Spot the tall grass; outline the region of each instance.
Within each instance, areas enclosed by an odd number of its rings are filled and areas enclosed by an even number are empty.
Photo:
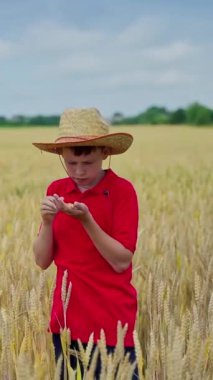
[[[213,240],[212,228],[213,224],[213,132],[209,129],[196,129],[184,127],[125,127],[127,132],[135,134],[135,144],[124,156],[112,157],[111,167],[120,174],[132,180],[137,190],[140,206],[140,222],[138,246],[134,258],[133,282],[138,291],[138,316],[135,337],[139,367],[143,369],[140,376],[146,380],[158,379],[167,380],[212,379],[213,367],[213,260],[212,256]],[[58,368],[55,368],[53,350],[50,335],[47,331],[51,296],[54,284],[55,269],[52,265],[47,271],[43,272],[35,266],[32,251],[32,242],[38,230],[40,221],[39,210],[40,201],[49,182],[65,175],[56,156],[40,152],[31,146],[31,141],[44,141],[56,134],[57,129],[32,129],[10,130],[0,131],[0,325],[0,380],[19,379],[46,380],[58,378]],[[113,379],[113,356],[105,359],[105,371],[103,378]],[[123,358],[120,365],[119,379],[129,379],[131,370]],[[100,344],[104,360],[104,335]]]

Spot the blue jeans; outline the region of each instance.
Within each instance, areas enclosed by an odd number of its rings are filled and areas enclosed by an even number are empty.
[[[62,353],[62,348],[61,343],[60,334],[53,334],[53,343],[55,351],[55,359],[57,363],[57,361]],[[134,347],[125,347],[125,354],[129,352],[129,359],[132,364],[136,359],[135,351]],[[97,380],[100,378],[101,368],[101,363],[100,354],[98,357],[95,373],[95,380]],[[71,367],[75,370],[77,366],[77,361],[76,356],[72,355],[70,357],[70,363]],[[77,341],[72,341],[71,344],[70,348],[75,351],[79,352],[79,349]],[[115,348],[114,346],[106,346],[108,354],[113,353]],[[133,375],[132,380],[134,380],[138,379],[138,373],[137,366],[136,368]],[[62,365],[61,380],[65,379],[64,378],[64,372],[63,363]],[[83,377],[83,366],[81,362],[80,361],[80,366],[82,375]],[[96,345],[94,344],[91,357],[92,357],[96,347]],[[84,349],[86,348],[87,344],[83,344]]]

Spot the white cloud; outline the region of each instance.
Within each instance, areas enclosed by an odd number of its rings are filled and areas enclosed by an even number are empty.
[[[12,56],[14,52],[14,47],[12,42],[5,40],[0,40],[0,59],[4,59]]]
[[[79,51],[83,49],[89,50],[97,46],[104,36],[100,32],[87,30],[84,30],[71,27],[66,27],[59,24],[48,21],[35,25],[30,29],[26,33],[27,36],[23,38],[23,44],[27,49],[31,49],[42,52],[48,54],[52,52],[59,54],[63,53],[64,54],[69,53],[71,49]]]
[[[92,75],[93,88],[96,80],[98,87],[102,87],[105,83],[106,88],[120,86],[138,85],[146,83],[154,85],[165,85],[178,83],[182,78],[188,82],[191,80],[187,73],[184,73],[184,67],[180,68],[176,67],[176,63],[184,62],[186,58],[192,55],[199,50],[189,42],[181,41],[173,41],[172,43],[164,44],[156,40],[154,44],[150,47],[144,46],[133,46],[129,50],[129,44],[135,35],[141,36],[144,32],[140,30],[141,20],[133,25],[126,27],[122,32],[112,36],[111,34],[107,35],[96,30],[88,30],[75,29],[61,26],[55,23],[46,22],[32,27],[19,42],[16,51],[20,46],[20,53],[23,57],[26,55],[28,59],[32,58],[38,63],[34,67],[34,73],[37,79],[41,78],[67,78],[69,81],[77,75],[81,75],[85,77]],[[153,33],[153,25],[155,25],[155,32],[153,35],[160,36],[157,32],[157,23],[155,19],[155,23],[147,22]],[[163,63],[173,63],[172,70],[168,67],[166,72]],[[126,40],[130,32],[130,37],[128,41]],[[159,25],[160,31],[163,26]]]
[[[175,85],[179,86],[189,84],[194,82],[197,80],[190,74],[188,74],[183,71],[177,70],[168,70],[165,72],[160,72],[158,76],[157,75],[155,79],[155,83],[156,85],[165,86],[163,85],[168,86]]]
[[[182,41],[174,41],[165,45],[158,41],[162,27],[161,22],[157,23],[156,19],[140,20],[127,27],[121,32],[114,35],[102,33],[98,30],[84,30],[70,27],[70,28],[48,21],[32,26],[32,28],[26,30],[22,37],[15,41],[0,42],[0,56],[8,56],[13,53],[13,54],[28,60],[31,58],[50,65],[50,71],[65,72],[96,72],[124,71],[128,68],[134,70],[141,68],[145,68],[159,63],[180,61],[196,51],[197,48],[188,42]],[[151,37],[152,34],[152,42],[151,46],[146,46]]]
[[[86,73],[98,71],[100,66],[100,62],[98,58],[97,58],[93,55],[89,53],[88,54],[84,54],[80,53],[64,59],[58,62],[58,66],[59,70],[68,73],[72,72],[81,73]]]
[[[97,102],[108,94],[111,103],[114,96],[117,102],[119,96],[128,103],[135,92],[148,102],[147,91],[154,100],[159,92],[170,101],[169,89],[173,87],[173,95],[186,90],[194,96],[195,87],[204,74],[206,62],[211,62],[204,59],[207,49],[209,55],[211,49],[206,48],[204,44],[197,45],[192,39],[181,39],[178,33],[168,39],[164,37],[167,30],[168,34],[168,25],[159,18],[143,17],[119,30],[101,31],[97,28],[84,28],[68,26],[53,21],[40,22],[25,29],[23,33],[12,40],[0,40],[0,59],[2,60],[6,58],[1,86],[4,91],[4,97],[3,102],[10,104],[14,87],[20,97],[15,94],[13,98],[17,105],[23,99],[27,99],[32,108],[37,105],[39,113],[39,102],[42,110],[49,98],[50,107],[60,101],[64,105],[72,95],[75,99],[84,99],[92,93]],[[12,73],[14,86],[10,86]],[[8,66],[10,71],[6,74]],[[203,86],[205,92],[205,82]]]
[[[146,54],[150,59],[154,59],[155,61],[164,62],[169,62],[181,59],[181,58],[185,58],[194,53],[198,51],[198,47],[196,47],[189,43],[182,41],[173,41],[175,42],[166,45],[156,46],[153,47],[149,49],[146,49]]]
[[[99,80],[94,86],[98,88],[104,88],[114,90],[118,88],[134,88],[146,86],[155,87],[176,85],[181,86],[182,84],[191,83],[195,80],[192,75],[187,74],[180,70],[165,70],[163,71],[159,69],[152,70],[146,69],[140,71],[128,72],[113,74]]]
[[[124,46],[131,50],[133,48],[138,47],[145,47],[157,43],[161,37],[166,28],[165,22],[159,18],[155,17],[145,16],[137,19],[131,24],[129,25],[119,33],[114,43],[118,46]]]

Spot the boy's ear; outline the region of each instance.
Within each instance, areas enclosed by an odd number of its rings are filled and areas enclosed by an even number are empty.
[[[103,147],[102,150],[102,155],[104,161],[110,154],[110,148],[106,147]]]

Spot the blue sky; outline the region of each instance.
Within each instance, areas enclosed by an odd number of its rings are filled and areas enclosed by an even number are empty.
[[[132,115],[140,112],[152,105],[166,106],[170,109],[185,107],[195,100],[213,108],[213,1],[170,0],[77,0],[8,0],[0,3],[0,114],[9,117],[19,114],[29,115],[42,114],[60,114],[66,107],[97,107],[106,117],[110,117],[116,110],[128,115]]]

